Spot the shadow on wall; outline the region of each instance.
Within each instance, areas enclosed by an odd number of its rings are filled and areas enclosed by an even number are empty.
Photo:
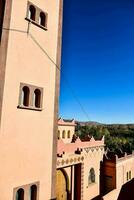
[[[134,179],[132,179],[132,180],[123,185],[120,192],[119,196],[117,200],[134,200]]]

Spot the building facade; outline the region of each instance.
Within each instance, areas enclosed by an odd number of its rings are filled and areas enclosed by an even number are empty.
[[[103,161],[101,164],[101,195],[103,196],[104,200],[117,200],[119,197],[119,195],[121,192],[122,185],[124,187],[126,183],[130,182],[134,177],[134,153],[127,155],[126,153],[121,155],[116,155],[108,153],[108,154],[106,157],[105,155]],[[130,190],[129,193],[130,193],[134,192]],[[131,185],[130,183],[130,187],[131,189]],[[123,200],[122,198],[121,200]],[[127,191],[126,192],[127,194]]]
[[[62,22],[63,0],[0,0],[0,159],[1,163],[0,168],[0,186],[1,200],[90,200],[92,199],[117,200],[123,185],[132,180],[134,176],[134,155],[125,155],[120,158],[116,156],[110,159],[105,157],[104,146],[104,138],[97,140],[88,137],[88,141],[81,141],[75,134],[75,128],[76,124],[74,120],[65,120],[61,118],[58,120],[58,106],[60,73],[61,42],[62,32]]]
[[[113,153],[104,151],[105,144],[104,141],[104,137],[100,140],[96,140],[92,137],[87,137],[87,141],[82,141],[77,137],[75,135],[75,129],[76,125],[74,120],[65,120],[61,118],[58,121],[58,136],[57,159],[57,181],[56,192],[57,200],[123,200],[123,194],[127,195],[126,187],[129,192],[130,200],[133,200],[133,196],[134,197],[132,188],[134,184],[134,153],[128,155],[125,153],[121,153],[120,155],[116,155]]]
[[[61,118],[59,119],[58,120],[58,139],[63,139],[61,140],[65,143],[71,143],[72,141],[73,136],[75,132],[76,123],[75,123],[74,119],[70,120],[65,120]]]
[[[59,119],[58,124],[58,137],[57,160],[57,200],[86,200],[94,198],[100,194],[100,163],[103,159],[104,151],[104,137],[100,140],[96,140],[92,137],[89,141],[82,141],[78,138],[72,138],[75,134],[75,120],[67,120]],[[71,135],[70,142],[68,139],[68,131]]]
[[[0,158],[1,162],[0,171],[0,191],[1,195],[0,199],[5,200],[33,200],[56,199],[56,192],[55,188],[56,176],[56,148],[57,138],[55,134],[57,127],[58,100],[59,92],[60,65],[62,16],[62,0],[29,0],[0,0],[0,85]]]

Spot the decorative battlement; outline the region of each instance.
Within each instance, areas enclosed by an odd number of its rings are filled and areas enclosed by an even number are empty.
[[[73,119],[69,120],[71,119],[65,119],[59,118],[58,121],[58,125],[61,126],[76,126],[75,120]]]
[[[123,157],[118,157],[118,155],[116,155],[116,163],[118,163],[129,159],[134,158],[134,152],[133,150],[132,154],[129,154],[125,153]]]
[[[64,143],[64,141],[62,139],[58,140],[58,145],[57,154],[60,155],[67,153],[75,153],[79,154],[77,153],[81,154],[82,151],[87,149],[91,149],[95,148],[104,147],[104,137],[100,140],[95,140],[93,137],[89,140],[91,141],[88,141],[82,142],[79,137],[78,137],[74,143]]]
[[[109,152],[105,153],[104,160],[105,161],[117,164],[118,163],[122,162],[129,159],[134,158],[134,152],[133,150],[132,154],[128,154],[125,152],[126,153],[117,154],[119,155],[112,153],[114,152]]]

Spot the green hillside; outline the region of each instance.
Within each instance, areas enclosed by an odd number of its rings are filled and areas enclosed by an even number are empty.
[[[76,133],[81,139],[83,139],[87,137],[88,135],[93,136],[94,136],[95,139],[101,139],[103,135],[105,136],[105,140],[106,148],[108,147],[110,150],[116,153],[120,152],[121,151],[125,152],[130,153],[134,150],[134,124],[109,124],[111,125],[102,124],[95,122],[77,122]]]

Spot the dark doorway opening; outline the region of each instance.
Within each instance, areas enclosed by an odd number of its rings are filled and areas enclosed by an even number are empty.
[[[81,200],[81,164],[78,164],[74,166],[74,200]]]

